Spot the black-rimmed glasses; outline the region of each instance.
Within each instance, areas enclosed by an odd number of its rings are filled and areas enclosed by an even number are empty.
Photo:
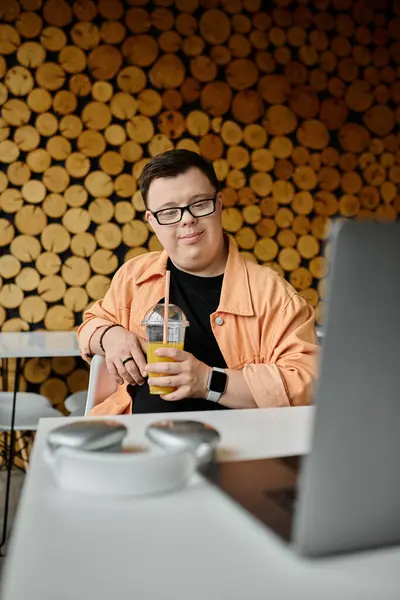
[[[173,207],[164,209],[154,212],[150,211],[160,225],[171,225],[180,222],[185,211],[188,211],[193,217],[198,218],[208,216],[214,213],[216,209],[216,195],[211,198],[205,198],[192,203],[185,207]]]

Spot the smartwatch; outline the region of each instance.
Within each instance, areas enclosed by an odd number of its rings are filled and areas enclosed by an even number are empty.
[[[224,369],[214,367],[211,372],[208,380],[207,387],[208,391],[207,400],[215,402],[218,402],[222,394],[225,392],[227,383],[227,375]]]

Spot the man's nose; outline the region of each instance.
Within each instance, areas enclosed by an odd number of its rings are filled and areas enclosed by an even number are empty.
[[[183,225],[188,225],[193,223],[197,221],[197,218],[192,215],[187,208],[186,209],[183,213],[181,221],[182,226]]]

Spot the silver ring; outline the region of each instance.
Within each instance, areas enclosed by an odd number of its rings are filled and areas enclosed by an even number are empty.
[[[123,366],[124,365],[129,361],[133,361],[134,360],[132,356],[125,358],[122,362]]]

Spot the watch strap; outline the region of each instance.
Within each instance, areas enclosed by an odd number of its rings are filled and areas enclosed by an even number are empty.
[[[218,402],[222,394],[218,392],[212,391],[208,390],[207,401]]]

